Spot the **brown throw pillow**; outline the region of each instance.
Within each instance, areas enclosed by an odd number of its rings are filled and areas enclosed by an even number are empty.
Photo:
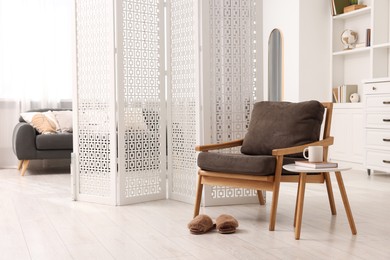
[[[38,113],[32,117],[31,124],[38,132],[43,134],[54,133],[56,132],[56,126],[54,122],[53,122],[49,119],[42,113]]]
[[[290,147],[305,144],[319,140],[322,122],[325,109],[319,101],[309,101],[297,103],[283,102],[277,102],[263,101],[255,104],[252,112],[250,124],[241,149],[242,154],[255,155],[271,155],[273,149]]]

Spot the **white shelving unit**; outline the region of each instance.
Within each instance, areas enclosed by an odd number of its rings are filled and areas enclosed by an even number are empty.
[[[390,75],[389,68],[389,63],[390,59],[389,52],[390,45],[389,28],[389,0],[372,0],[368,1],[359,1],[363,4],[367,5],[367,7],[354,11],[332,17],[332,87],[348,84],[358,85],[359,94],[362,98],[363,90],[363,80],[387,77]],[[341,40],[341,33],[348,28],[358,33],[358,43],[365,43],[365,47],[360,47],[349,50],[345,50]],[[371,41],[366,45],[367,29],[371,29]]]
[[[334,107],[334,118],[332,128],[333,135],[335,136],[335,147],[330,150],[330,158],[335,160],[344,161],[361,165],[364,157],[364,147],[363,143],[364,127],[363,114],[365,107],[363,96],[364,92],[363,82],[369,79],[381,78],[390,76],[390,58],[389,51],[390,45],[389,26],[390,0],[367,0],[359,2],[368,6],[367,7],[332,17],[331,22],[332,36],[331,43],[332,48],[331,59],[332,84],[331,88],[343,85],[358,85],[358,91],[361,103],[337,103]],[[358,33],[358,39],[357,43],[364,43],[363,47],[355,48],[351,50],[345,50],[341,40],[341,35],[346,28],[352,30]],[[367,29],[371,30],[370,42],[366,45]]]

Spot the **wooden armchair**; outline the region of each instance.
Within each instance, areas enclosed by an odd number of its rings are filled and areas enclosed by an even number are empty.
[[[200,151],[198,158],[198,167],[199,165],[197,190],[194,213],[194,217],[199,214],[203,185],[214,185],[253,189],[257,191],[260,204],[264,205],[264,199],[261,190],[273,192],[269,228],[270,232],[274,230],[275,226],[280,184],[282,182],[299,182],[299,176],[283,170],[282,165],[292,163],[296,160],[303,160],[302,155],[304,148],[311,145],[324,146],[323,158],[327,161],[328,147],[333,144],[333,137],[330,136],[330,132],[333,104],[314,101],[308,101],[299,103],[279,102],[259,102],[254,105],[248,132],[244,139],[218,144],[196,146],[196,151]],[[307,175],[306,183],[326,183],[329,201],[332,214],[336,214],[334,199],[329,173],[322,173],[313,175]],[[241,145],[241,154],[217,153],[208,151],[236,147]],[[320,139],[321,127],[326,107],[326,114],[324,122],[322,141]]]

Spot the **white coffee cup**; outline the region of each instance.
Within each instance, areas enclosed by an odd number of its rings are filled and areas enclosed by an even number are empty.
[[[323,160],[323,147],[321,146],[309,146],[305,148],[303,152],[303,155],[306,160],[307,158],[309,162],[322,162]],[[307,153],[308,155],[305,154]]]

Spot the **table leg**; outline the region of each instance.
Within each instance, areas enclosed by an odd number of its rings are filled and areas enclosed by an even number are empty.
[[[346,214],[348,219],[352,234],[356,236],[357,232],[355,224],[352,213],[348,199],[342,177],[341,172],[337,171],[335,173],[339,188],[342,198],[343,203],[345,208]]]
[[[298,181],[297,192],[296,200],[295,211],[294,216],[294,220],[293,225],[295,229],[296,226],[297,213],[298,207],[298,200],[299,196],[300,184],[302,182]]]
[[[299,182],[298,186],[299,186],[297,197],[298,197],[297,202],[296,208],[297,210],[296,214],[295,233],[295,239],[298,240],[300,239],[300,235],[302,219],[303,212],[304,198],[305,193],[306,177],[306,173],[300,173],[299,176]]]
[[[326,183],[327,190],[329,203],[330,205],[332,215],[336,215],[337,214],[336,209],[334,198],[332,187],[330,176],[328,172],[325,172],[324,175]]]

